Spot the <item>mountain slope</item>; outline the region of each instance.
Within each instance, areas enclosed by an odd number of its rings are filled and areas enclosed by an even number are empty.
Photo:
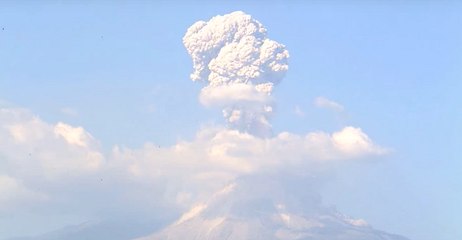
[[[122,220],[113,220],[101,221],[87,222],[80,224],[66,227],[37,236],[23,237],[9,238],[4,240],[101,240],[105,239],[118,240],[126,240],[145,235],[156,229],[159,224],[154,221],[139,221],[131,219],[126,219]]]
[[[404,237],[387,233],[373,229],[363,219],[353,219],[341,214],[334,210],[322,207],[318,196],[311,195],[302,197],[290,195],[285,190],[287,186],[271,179],[257,178],[252,178],[237,181],[214,195],[207,203],[196,205],[175,222],[161,231],[137,240],[229,240],[360,240],[409,240]]]

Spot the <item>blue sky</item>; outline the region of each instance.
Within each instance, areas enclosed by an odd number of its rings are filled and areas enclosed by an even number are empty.
[[[428,239],[455,240],[461,238],[462,190],[461,136],[462,130],[461,91],[462,61],[462,6],[454,1],[432,2],[384,3],[363,1],[339,2],[303,2],[245,3],[203,2],[199,4],[172,2],[63,3],[51,2],[24,3],[2,2],[0,6],[0,69],[0,97],[2,106],[26,108],[46,122],[53,124],[60,121],[85,128],[100,143],[103,152],[110,152],[114,145],[139,148],[147,141],[168,147],[181,140],[192,140],[198,130],[207,126],[224,124],[220,110],[207,108],[199,103],[198,96],[202,85],[188,80],[193,66],[181,40],[187,29],[195,21],[238,10],[248,13],[265,25],[269,37],[285,45],[290,52],[289,69],[285,78],[275,89],[276,113],[272,120],[274,132],[288,131],[299,134],[315,131],[333,132],[350,125],[360,127],[376,144],[392,149],[389,154],[369,162],[338,166],[322,192],[325,202],[348,214],[365,219],[376,228],[398,233],[413,239]],[[57,216],[52,224],[38,224],[43,218],[40,214],[22,213],[21,217],[12,222],[0,215],[0,224],[13,230],[0,230],[0,238],[18,235],[16,224],[24,225],[25,232],[38,233],[58,228],[60,223],[70,224],[85,220],[87,216]],[[344,111],[316,107],[314,101],[318,97],[329,99],[343,105]]]

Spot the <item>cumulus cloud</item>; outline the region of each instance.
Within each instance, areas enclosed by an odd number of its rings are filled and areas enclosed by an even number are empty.
[[[193,81],[202,81],[208,83],[201,93],[200,98],[205,105],[211,105],[223,107],[223,113],[230,126],[245,132],[250,132],[262,136],[269,136],[271,132],[271,126],[268,120],[272,112],[271,102],[269,96],[273,92],[273,87],[281,81],[288,68],[287,60],[289,56],[288,52],[282,44],[267,38],[265,29],[262,24],[243,12],[238,11],[226,15],[214,17],[207,22],[199,20],[188,29],[183,39],[184,44],[193,61],[194,72],[190,75]]]
[[[102,184],[97,184],[104,173],[104,168],[106,157],[102,152],[96,139],[82,127],[73,126],[62,122],[54,123],[47,122],[26,109],[0,107],[0,211],[15,214],[20,222],[21,216],[40,216],[46,219],[67,214],[84,216],[90,211],[96,211],[103,208],[95,199],[100,199],[99,192],[104,192],[103,196],[107,195],[114,190],[101,190]],[[0,221],[6,221],[7,214],[3,216]],[[37,226],[41,226],[41,223],[37,222]]]
[[[61,122],[54,124],[48,123],[24,109],[2,108],[0,112],[0,164],[4,173],[0,178],[0,193],[3,197],[0,201],[22,203],[17,199],[27,199],[48,204],[44,199],[51,199],[51,205],[57,194],[77,206],[95,211],[100,210],[102,206],[94,203],[97,197],[101,202],[116,204],[110,208],[123,212],[128,210],[117,207],[137,205],[131,208],[140,208],[145,213],[161,214],[166,208],[169,213],[176,213],[206,201],[224,186],[246,176],[268,176],[276,182],[290,178],[291,174],[301,171],[305,175],[319,175],[327,167],[340,161],[351,161],[362,158],[374,157],[384,154],[388,151],[377,145],[359,128],[349,126],[332,133],[319,131],[302,134],[282,132],[270,137],[262,138],[253,134],[230,128],[205,128],[199,131],[192,141],[180,141],[170,147],[161,147],[153,143],[146,143],[143,147],[135,149],[116,145],[110,154],[105,155],[100,151],[98,141],[82,127],[77,127]],[[246,104],[254,98],[262,97],[259,92],[245,86],[234,85],[222,91],[236,91],[243,96],[239,99]],[[288,192],[311,195],[303,201],[319,201],[316,189],[292,190]],[[45,186],[70,178],[78,179],[73,182],[66,181],[55,191]],[[98,181],[102,186],[95,186],[85,175],[99,172]],[[312,180],[305,181],[297,178],[292,178],[291,184],[307,186]],[[344,220],[353,225],[364,226],[365,222],[358,220]],[[88,192],[91,196],[85,198],[72,192]],[[37,184],[35,180],[46,178],[45,183]],[[295,217],[284,212],[283,220],[288,217]],[[255,187],[264,189],[265,183]],[[182,221],[188,221],[185,214]],[[218,105],[220,101],[210,101]],[[42,192],[37,189],[50,190]]]
[[[47,197],[45,194],[39,193],[29,189],[20,181],[10,176],[6,175],[0,175],[0,212],[9,210],[17,205],[24,204],[25,202],[36,201],[43,201],[47,199]]]
[[[344,107],[340,104],[334,101],[324,97],[317,97],[314,101],[314,105],[319,108],[323,108],[332,110],[338,112],[342,112],[344,111]]]
[[[351,157],[359,157],[366,154],[379,155],[385,154],[389,151],[381,147],[374,146],[371,139],[359,128],[349,127],[345,127],[342,131],[332,134],[332,142],[336,149],[342,152],[342,153]]]
[[[77,146],[82,147],[88,147],[88,145],[92,140],[94,138],[81,127],[73,127],[64,123],[60,122],[54,126],[54,132],[57,137],[60,137],[64,139],[68,144]]]
[[[344,161],[367,157],[379,156],[386,153],[386,149],[376,145],[370,139],[360,128],[346,127],[342,130],[333,133],[317,132],[309,133],[303,136],[287,132],[283,132],[271,138],[262,138],[235,130],[218,128],[211,128],[200,130],[193,141],[181,142],[168,148],[160,148],[154,144],[146,144],[143,148],[135,149],[117,147],[113,149],[113,161],[119,164],[120,168],[127,168],[127,177],[133,180],[140,179],[148,179],[153,182],[165,179],[159,182],[169,182],[170,194],[168,201],[175,202],[185,206],[189,206],[201,199],[205,198],[225,184],[241,176],[277,172],[283,169],[288,173],[303,169],[304,174],[316,174],[326,166],[333,164],[339,161]]]
[[[47,177],[56,177],[66,175],[77,175],[98,170],[104,161],[104,156],[98,150],[98,143],[90,134],[80,127],[73,127],[64,123],[50,124],[45,122],[38,117],[23,109],[11,108],[1,108],[0,111],[0,151],[5,158],[1,164],[16,171],[30,170],[33,169]]]

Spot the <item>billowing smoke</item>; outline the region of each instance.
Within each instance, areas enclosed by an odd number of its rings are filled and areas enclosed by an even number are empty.
[[[259,136],[266,137],[271,134],[271,126],[268,120],[273,110],[271,95],[274,86],[280,82],[288,69],[288,52],[282,44],[267,38],[266,29],[257,21],[250,16],[240,11],[214,17],[207,22],[199,21],[192,25],[187,31],[183,39],[184,44],[193,61],[194,70],[190,77],[194,81],[202,81],[208,83],[201,91],[200,99],[201,103],[207,106],[217,106],[223,108],[223,114],[230,127]]]

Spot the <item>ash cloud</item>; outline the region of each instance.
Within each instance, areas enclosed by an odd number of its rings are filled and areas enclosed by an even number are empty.
[[[221,107],[225,118],[229,126],[244,132],[249,132],[258,136],[267,137],[271,135],[271,126],[269,119],[273,111],[273,104],[271,96],[274,86],[281,82],[288,68],[288,60],[289,54],[284,45],[272,40],[267,37],[267,31],[261,23],[241,11],[237,11],[226,15],[214,17],[207,22],[199,21],[192,25],[187,31],[183,39],[183,43],[192,59],[194,72],[190,76],[192,80],[205,82],[206,86],[201,91],[200,100],[204,105]]]

